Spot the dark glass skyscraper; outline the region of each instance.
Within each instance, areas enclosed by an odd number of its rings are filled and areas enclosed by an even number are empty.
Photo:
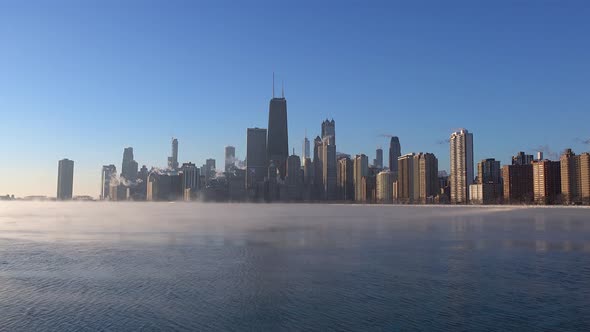
[[[373,164],[377,168],[383,169],[383,150],[380,148],[379,147],[376,151],[376,157]]]
[[[269,111],[268,131],[267,136],[267,156],[270,166],[270,161],[273,161],[278,170],[282,179],[284,179],[286,175],[286,161],[288,157],[288,140],[287,117],[287,104],[283,94],[282,98],[272,98],[270,102]]]
[[[57,195],[57,200],[68,200],[72,199],[73,191],[73,181],[74,161],[67,159],[61,159],[58,164],[58,172]]]
[[[398,159],[401,155],[401,148],[400,144],[399,139],[397,136],[393,136],[390,141],[389,154],[389,168],[391,173],[392,180],[397,180],[398,174]]]
[[[130,181],[134,181],[137,177],[138,167],[138,163],[134,160],[133,147],[128,147],[124,149],[124,153],[122,163],[121,176]]]
[[[262,128],[248,128],[247,131],[246,172],[246,185],[247,189],[252,189],[259,183],[263,182],[266,175],[268,166],[266,153],[267,149],[266,144],[267,134],[267,130]]]

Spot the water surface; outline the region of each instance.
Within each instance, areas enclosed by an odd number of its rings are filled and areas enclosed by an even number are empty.
[[[64,203],[0,202],[0,331],[242,330],[272,331],[281,330],[499,330],[547,330],[590,331],[590,208],[436,207],[324,205],[190,204],[174,203]]]

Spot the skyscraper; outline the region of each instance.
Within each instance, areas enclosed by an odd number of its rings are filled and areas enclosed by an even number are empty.
[[[469,186],[473,183],[474,177],[473,144],[473,134],[468,132],[465,128],[451,134],[450,139],[450,159],[451,163],[450,168],[451,203],[458,204],[464,204],[468,202],[469,194]]]
[[[590,203],[590,153],[583,153],[580,155],[576,155],[571,149],[567,149],[560,157],[561,166],[561,190],[565,201],[569,203]]]
[[[323,199],[323,173],[322,154],[323,143],[321,138],[318,135],[314,140],[314,145],[313,168],[313,192],[312,197],[317,200]]]
[[[383,151],[381,148],[377,148],[379,149],[376,149],[376,157],[373,164],[374,164],[374,166],[378,168],[383,169]],[[391,173],[389,176],[391,177]]]
[[[207,181],[208,181],[216,177],[216,160],[211,158],[207,159],[206,158],[205,167],[205,174]]]
[[[512,165],[527,165],[531,164],[534,159],[533,155],[528,155],[521,151],[522,152],[518,152],[517,155],[513,156],[512,159]]]
[[[479,161],[477,165],[478,177],[477,175],[478,183],[486,183],[497,184],[501,183],[501,172],[500,161],[496,161],[493,157]]]
[[[477,191],[474,194],[469,196],[476,198],[474,203],[485,204],[498,203],[502,196],[503,191],[501,169],[500,162],[492,158],[484,159],[477,163],[477,183],[470,185],[470,191],[473,189]]]
[[[398,176],[398,159],[401,155],[401,148],[399,138],[395,136],[393,136],[390,141],[389,154],[389,168],[392,174],[391,173],[392,181],[393,181],[397,180]]]
[[[290,155],[287,160],[287,175],[285,180],[287,187],[287,195],[286,199],[290,201],[302,200],[303,179],[301,177],[301,162],[299,156],[295,155]]]
[[[420,153],[414,156],[414,179],[413,183],[414,187],[414,199],[419,201],[421,203],[425,203],[434,202],[434,198],[438,195],[439,191],[438,172],[438,160],[433,153]]]
[[[302,163],[304,163],[306,159],[306,158],[310,158],[310,142],[308,138],[307,139],[307,134],[306,134],[303,141],[302,152]]]
[[[231,146],[226,146],[225,149],[225,172],[230,172],[235,166],[235,147]]]
[[[321,129],[321,136],[322,140],[328,137],[333,137],[333,139],[331,143],[336,146],[335,135],[335,121],[332,119],[331,121],[327,119],[326,120],[322,122]]]
[[[533,172],[533,194],[535,203],[540,204],[551,204],[556,203],[561,193],[561,175],[560,162],[558,161],[542,160],[536,160],[532,162]]]
[[[415,169],[414,165],[415,157],[415,153],[410,153],[399,157],[397,169],[398,169],[397,187],[397,199],[402,203],[414,203],[415,200],[417,200],[418,196],[414,189],[414,184],[415,176],[414,178]]]
[[[354,200],[354,171],[353,162],[348,156],[344,156],[338,159],[337,182],[338,199],[341,200],[351,201]]]
[[[181,167],[181,172],[183,173],[182,184],[182,190],[186,189],[197,190],[199,186],[199,178],[200,174],[199,169],[194,163],[189,162],[187,163],[183,163]]]
[[[270,161],[273,161],[280,174],[281,179],[284,179],[286,175],[286,162],[289,150],[288,145],[287,107],[287,103],[284,97],[284,90],[281,98],[274,98],[274,77],[273,75],[273,97],[270,102],[269,109],[269,114],[267,138],[267,156],[270,166]]]
[[[323,199],[328,200],[335,200],[337,195],[337,178],[336,155],[336,146],[333,144],[335,136],[328,136],[323,139],[322,150],[322,175],[323,191],[324,195]]]
[[[73,195],[73,181],[74,161],[67,159],[61,159],[58,164],[58,171],[57,194],[57,200],[71,200]]]
[[[393,182],[391,179],[391,173],[388,169],[379,173],[378,173],[376,181],[377,193],[377,203],[392,203],[393,193]]]
[[[322,170],[321,171],[321,179],[322,185],[321,192],[322,194],[321,199],[328,200],[333,200],[337,199],[337,176],[336,153],[336,149],[335,120],[326,120],[322,122],[321,129],[322,134],[321,141],[321,148],[319,151],[319,156],[321,163]]]
[[[172,170],[178,170],[179,165],[178,160],[178,140],[175,138],[172,139],[171,148],[171,155],[168,159],[168,168]]]
[[[267,161],[267,147],[266,143],[267,135],[267,130],[262,128],[247,128],[247,140],[246,163],[246,189],[254,189],[256,185],[263,182],[266,176],[268,164]]]
[[[116,177],[116,169],[115,165],[110,164],[112,165],[106,165],[102,166],[101,179],[101,189],[100,198],[101,200],[105,200],[109,199],[111,178]]]
[[[534,190],[533,177],[533,168],[531,164],[516,164],[514,165],[504,165],[502,170],[503,184],[503,191],[504,201],[511,204],[530,203],[533,201],[534,197],[533,188]]]
[[[363,154],[358,154],[354,159],[354,165],[353,163],[354,171],[354,179],[355,201],[359,202],[363,202],[363,177],[367,177],[369,169],[368,164],[368,157]]]
[[[138,163],[134,159],[133,147],[128,147],[124,149],[123,159],[122,162],[121,177],[125,178],[126,180],[133,181],[137,178],[138,167]]]

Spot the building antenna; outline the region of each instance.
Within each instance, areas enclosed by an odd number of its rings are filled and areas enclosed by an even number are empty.
[[[275,74],[273,70],[273,80],[272,95],[273,100],[275,96]]]
[[[284,99],[284,81],[282,81],[282,92],[281,90],[282,94],[282,98]]]

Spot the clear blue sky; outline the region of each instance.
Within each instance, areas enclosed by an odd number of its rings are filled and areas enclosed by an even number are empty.
[[[579,153],[590,149],[583,141],[590,138],[590,1],[413,1],[409,4],[396,1],[270,1],[266,2],[184,1],[0,1],[0,194],[32,195],[37,194],[56,195],[57,161],[65,157],[75,160],[74,194],[98,195],[101,165],[115,163],[120,171],[123,148],[132,145],[139,165],[165,166],[172,136],[179,138],[179,160],[203,164],[205,159],[213,156],[221,166],[224,145],[236,145],[238,158],[245,158],[246,127],[266,127],[273,70],[277,76],[277,92],[284,79],[288,106],[290,147],[300,154],[305,128],[310,139],[319,133],[321,121],[327,117],[336,119],[337,150],[352,154],[363,152],[374,158],[376,146],[387,148],[387,140],[378,134],[399,135],[403,152],[434,152],[439,158],[439,169],[449,169],[448,145],[444,141],[455,128],[464,127],[474,133],[475,159],[494,157],[505,163],[519,150],[534,152],[539,145],[556,153],[569,146]]]

